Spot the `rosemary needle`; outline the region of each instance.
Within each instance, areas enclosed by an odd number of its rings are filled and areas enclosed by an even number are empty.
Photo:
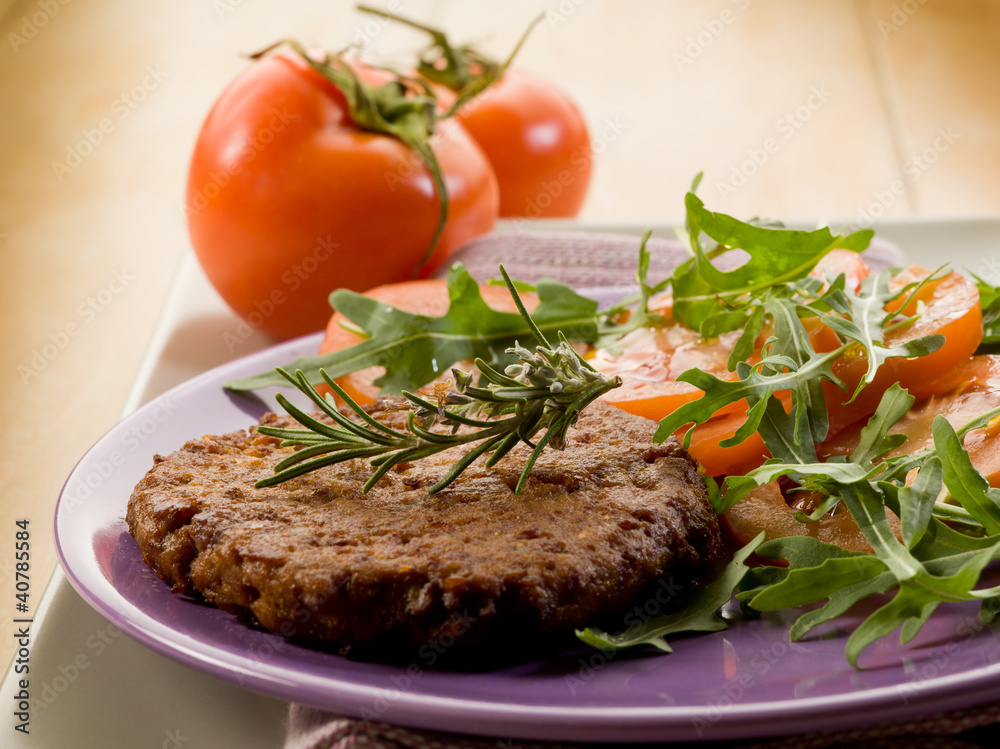
[[[428,492],[436,493],[454,481],[477,457],[492,452],[486,465],[493,465],[520,441],[533,447],[514,492],[519,494],[541,452],[548,446],[560,450],[565,443],[567,432],[583,409],[600,396],[622,384],[619,377],[610,378],[591,368],[565,340],[552,349],[539,345],[534,352],[518,345],[506,351],[521,359],[502,373],[480,360],[475,363],[487,385],[475,386],[472,375],[453,368],[455,391],[442,384],[435,386],[434,401],[405,391],[406,431],[390,428],[367,413],[322,369],[324,381],[360,419],[356,421],[340,413],[332,396],[319,394],[300,370],[293,375],[282,369],[277,370],[309,398],[334,424],[327,423],[299,409],[279,393],[277,400],[304,428],[293,429],[259,426],[258,432],[283,439],[281,445],[301,447],[275,465],[275,474],[256,483],[257,487],[272,486],[332,464],[355,458],[367,458],[376,469],[362,489],[366,492],[397,463],[414,461],[462,444],[480,442],[454,465]],[[451,431],[433,431],[435,424],[449,425]],[[544,431],[536,443],[532,438]]]
[[[307,397],[332,421],[333,425],[301,410],[280,393],[276,397],[280,405],[304,428],[294,429],[260,426],[258,432],[283,439],[281,445],[301,447],[276,464],[273,475],[257,482],[256,487],[272,486],[313,471],[354,458],[367,458],[376,469],[362,488],[366,492],[397,464],[418,460],[462,444],[479,443],[454,464],[428,492],[435,493],[445,488],[482,454],[491,453],[485,465],[492,466],[521,441],[532,448],[514,492],[519,494],[541,452],[547,447],[563,449],[567,432],[583,410],[598,397],[621,385],[620,377],[608,377],[594,369],[561,335],[559,343],[553,347],[533,323],[501,265],[501,270],[521,313],[539,342],[534,351],[516,344],[505,351],[520,359],[500,372],[479,358],[475,363],[483,385],[474,384],[474,375],[452,368],[455,390],[441,383],[434,385],[433,401],[405,390],[400,408],[407,410],[405,431],[387,427],[360,407],[323,369],[319,370],[326,384],[357,415],[357,421],[339,412],[332,394],[321,395],[300,369],[292,374],[283,369],[276,370]],[[433,430],[436,424],[448,425],[451,430]],[[531,441],[544,430],[537,442]]]

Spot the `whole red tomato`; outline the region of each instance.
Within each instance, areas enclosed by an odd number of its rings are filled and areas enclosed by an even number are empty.
[[[585,120],[568,96],[556,86],[511,66],[511,62],[542,16],[537,17],[528,28],[507,60],[498,62],[483,54],[472,45],[453,45],[443,31],[427,25],[375,7],[359,5],[359,10],[405,25],[429,35],[432,43],[418,56],[415,72],[437,87],[441,100],[448,100],[448,91],[455,95],[450,113],[465,126],[485,152],[497,177],[500,193],[499,217],[522,218],[576,217],[583,205],[591,178],[593,155]]]
[[[186,209],[191,241],[207,277],[227,303],[252,326],[281,339],[322,329],[331,315],[327,296],[338,287],[360,290],[407,279],[432,245],[441,206],[431,175],[414,150],[392,136],[360,130],[340,89],[299,56],[282,54],[259,59],[234,81],[213,105],[196,142],[188,179]],[[484,154],[460,124],[440,120],[429,142],[440,165],[449,201],[449,217],[430,260],[420,267],[420,276],[427,276],[463,243],[492,229],[499,208],[496,181]],[[366,70],[366,80],[380,74]]]
[[[583,117],[568,96],[555,86],[518,68],[508,68],[500,80],[461,109],[455,115],[482,148],[494,169],[500,190],[499,216],[504,217],[572,217],[578,214],[586,197],[591,177],[593,158],[588,131]]]

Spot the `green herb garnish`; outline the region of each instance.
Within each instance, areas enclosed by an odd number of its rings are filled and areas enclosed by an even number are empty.
[[[980,296],[980,300],[983,317],[984,333],[979,350],[975,353],[995,353],[1000,342],[1000,286],[994,286],[975,274],[970,274],[976,282]]]
[[[816,455],[816,444],[827,437],[827,407],[820,384],[823,379],[842,387],[831,365],[846,354],[865,356],[869,365],[853,396],[873,380],[880,366],[889,358],[923,356],[943,346],[942,335],[924,336],[890,348],[884,342],[888,331],[913,323],[914,316],[885,309],[905,309],[924,281],[891,291],[887,272],[869,277],[855,294],[839,277],[822,289],[788,258],[790,273],[754,283],[750,269],[758,259],[772,256],[763,230],[708,213],[708,234],[719,243],[717,254],[738,247],[749,253],[743,287],[737,288],[710,266],[698,268],[702,293],[693,306],[703,327],[713,319],[712,299],[738,309],[749,324],[743,338],[758,335],[767,320],[774,330],[758,363],[735,362],[738,379],[730,382],[693,369],[678,378],[704,390],[704,397],[686,404],[661,421],[656,439],[664,439],[688,423],[705,423],[721,408],[746,397],[749,406],[746,424],[726,444],[736,444],[757,431],[774,457],[745,476],[727,476],[724,489],[713,500],[719,514],[732,507],[752,489],[783,476],[825,497],[814,514],[798,516],[802,522],[815,521],[843,502],[875,554],[854,553],[807,538],[782,538],[761,545],[759,555],[787,559],[789,568],[755,570],[746,577],[752,582],[741,596],[752,609],[768,611],[827,600],[824,606],[803,615],[792,629],[792,638],[804,637],[815,625],[841,614],[859,600],[896,589],[896,595],[863,622],[850,636],[845,655],[857,667],[859,654],[875,640],[901,628],[901,642],[912,640],[939,602],[989,600],[1000,593],[1000,588],[974,589],[986,564],[1000,556],[1000,491],[991,488],[974,467],[958,435],[942,415],[934,421],[934,447],[916,455],[885,457],[906,438],[889,432],[915,400],[897,385],[887,391],[850,457],[823,462]],[[839,336],[842,345],[829,353],[814,351],[801,319],[816,316]],[[901,518],[903,540],[898,540],[887,520],[887,507]],[[688,196],[694,227],[706,218],[699,203]],[[944,522],[958,518],[973,535],[960,534]],[[959,432],[982,426],[1000,410],[982,416]],[[792,407],[787,413],[776,393],[790,392]],[[944,490],[952,497],[954,505],[935,502]],[[907,485],[907,475],[916,470],[916,479]]]
[[[913,638],[940,602],[981,601],[981,611],[988,612],[987,604],[1000,593],[1000,587],[974,589],[986,564],[1000,557],[1000,491],[990,488],[972,464],[954,429],[942,415],[934,418],[934,447],[916,456],[906,455],[874,461],[894,445],[887,432],[893,420],[885,418],[885,412],[895,410],[900,388],[889,389],[869,422],[872,450],[856,451],[843,463],[792,465],[771,461],[746,476],[757,486],[779,475],[791,475],[803,485],[844,501],[875,554],[852,552],[805,537],[780,538],[765,543],[756,551],[764,557],[785,558],[790,567],[749,572],[741,598],[752,608],[764,612],[828,600],[824,606],[806,613],[794,624],[789,637],[800,640],[814,627],[845,612],[850,606],[870,596],[898,589],[894,597],[863,621],[847,640],[846,656],[855,667],[861,651],[876,640],[902,627],[900,639],[904,644]],[[943,487],[973,519],[982,520],[979,530],[989,535],[966,535],[951,528],[938,516],[936,500]],[[885,515],[887,506],[901,519],[903,540],[896,538]],[[982,426],[1000,412],[997,408],[962,428],[960,434]],[[919,471],[914,481],[907,487],[906,474],[916,466]]]
[[[473,385],[473,374],[452,369],[457,391],[451,392],[447,387],[437,388],[436,402],[405,390],[406,432],[390,428],[364,411],[322,368],[319,372],[328,387],[336,393],[358,417],[358,422],[340,413],[332,396],[319,394],[301,370],[292,375],[280,367],[277,372],[305,394],[334,422],[333,426],[302,411],[280,393],[276,397],[281,406],[305,428],[291,429],[260,426],[258,432],[283,439],[281,445],[302,447],[276,465],[274,475],[255,484],[259,487],[275,485],[314,470],[355,458],[367,458],[376,469],[362,488],[366,492],[397,464],[421,459],[453,447],[474,442],[479,444],[463,456],[428,492],[433,494],[445,488],[481,455],[490,454],[485,467],[493,466],[521,441],[532,448],[514,492],[519,494],[544,448],[562,449],[568,430],[591,402],[621,384],[620,377],[609,378],[593,369],[564,338],[554,348],[524,309],[510,279],[504,273],[524,320],[539,342],[534,352],[516,344],[507,351],[521,360],[501,373],[479,358],[475,363],[487,386]],[[451,427],[449,432],[433,431],[436,422]],[[543,430],[544,434],[535,442],[531,441]]]
[[[872,381],[878,368],[888,357],[920,357],[943,346],[944,337],[937,334],[921,337],[891,348],[883,345],[885,332],[891,325],[905,324],[907,317],[899,313],[886,313],[883,308],[892,301],[902,301],[901,308],[915,291],[915,284],[896,291],[890,290],[886,272],[865,280],[859,293],[845,290],[842,278],[816,299],[804,301],[802,292],[816,288],[813,284],[787,284],[775,287],[765,301],[755,303],[774,324],[774,334],[767,343],[761,361],[752,366],[744,362],[736,363],[737,380],[725,380],[699,370],[687,370],[677,380],[692,384],[705,392],[705,396],[684,405],[661,421],[655,438],[661,441],[688,423],[700,424],[710,420],[721,408],[746,398],[749,405],[747,420],[734,437],[722,442],[723,446],[737,444],[758,430],[776,456],[794,456],[806,462],[815,462],[814,444],[827,436],[828,417],[821,385],[823,379],[843,387],[833,370],[834,363],[850,351],[861,350],[868,359],[868,369],[857,390]],[[840,336],[843,344],[832,351],[819,353],[813,350],[800,316],[817,316]],[[788,421],[776,393],[789,390],[793,401],[791,432],[780,433]],[[808,434],[812,437],[808,443],[802,443]],[[686,435],[686,444],[690,439],[690,429]]]
[[[728,215],[708,211],[693,191],[686,195],[687,227],[693,258],[677,268],[672,277],[674,313],[685,325],[710,337],[742,327],[755,304],[786,284],[803,279],[831,249],[840,248],[860,252],[868,246],[873,235],[872,230],[862,230],[846,236],[834,235],[826,228],[808,232],[756,225],[740,221]],[[734,270],[721,271],[711,261],[735,249],[743,250],[750,258]]]
[[[408,313],[353,291],[337,290],[330,295],[331,306],[349,320],[366,339],[357,345],[328,354],[302,357],[284,366],[289,371],[301,370],[310,383],[321,383],[320,368],[334,379],[371,366],[384,366],[387,373],[374,381],[384,392],[397,393],[422,387],[450,369],[456,362],[480,359],[497,369],[515,362],[506,352],[518,341],[533,338],[532,329],[523,315],[515,312],[499,312],[488,306],[481,296],[478,284],[461,264],[456,264],[448,274],[447,285],[450,307],[444,315],[436,316]],[[567,285],[544,279],[536,284],[539,303],[530,316],[534,326],[545,335],[557,340],[560,334],[570,341],[593,342],[602,337],[616,337],[640,324],[634,320],[621,324],[615,322],[616,314],[624,308],[621,304],[599,313],[596,301],[580,295]],[[279,373],[270,371],[247,378],[226,382],[225,387],[236,392],[289,384]]]

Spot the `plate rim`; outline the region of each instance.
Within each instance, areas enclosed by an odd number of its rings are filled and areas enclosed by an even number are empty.
[[[900,700],[898,684],[825,696],[731,705],[714,718],[715,705],[646,707],[540,706],[402,692],[378,719],[422,729],[537,740],[594,741],[599,733],[604,739],[634,742],[659,740],[681,741],[750,738],[859,727],[911,717],[980,704],[1000,697],[1000,662],[963,672],[921,680],[911,700]],[[90,457],[133,421],[140,420],[164,399],[178,398],[232,373],[232,369],[264,369],[262,362],[287,361],[296,348],[313,348],[322,335],[321,331],[281,343],[227,362],[182,382],[129,414],[104,433],[78,460],[64,482],[56,504],[53,522],[57,558],[72,586],[92,608],[137,641],[164,656],[212,676],[269,696],[360,717],[355,702],[384,695],[386,689],[294,672],[295,681],[281,675],[288,672],[268,662],[248,670],[210,646],[186,646],[169,636],[174,630],[122,597],[96,566],[87,570],[99,582],[99,591],[76,567],[63,539],[68,486]],[[321,703],[294,693],[309,684],[321,689],[329,702]],[[712,734],[706,738],[696,731],[697,720],[708,721]],[[851,721],[844,724],[842,715],[833,715],[838,707],[852,709]],[[775,715],[780,714],[781,724],[776,726]]]

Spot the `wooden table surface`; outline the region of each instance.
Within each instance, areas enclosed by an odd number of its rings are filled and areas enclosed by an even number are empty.
[[[694,3],[657,0],[506,0],[494,16],[486,3],[400,0],[399,12],[435,23],[502,56],[535,14],[547,13],[520,56],[520,65],[562,84],[583,110],[600,151],[582,221],[678,222],[684,193],[697,171],[706,173],[700,193],[710,208],[738,215],[859,223],[883,216],[992,216],[1000,210],[1000,6],[990,0],[722,0]],[[15,614],[15,520],[30,521],[32,608],[56,563],[51,531],[54,502],[64,479],[82,453],[117,420],[180,259],[189,248],[182,207],[187,164],[201,121],[224,86],[249,63],[242,55],[286,36],[336,49],[363,38],[377,60],[418,49],[423,39],[409,31],[379,25],[340,0],[283,4],[249,0],[151,4],[108,0],[0,0],[0,393],[0,664],[7,662],[16,644],[6,633]],[[92,148],[78,145],[107,117],[113,125]]]

